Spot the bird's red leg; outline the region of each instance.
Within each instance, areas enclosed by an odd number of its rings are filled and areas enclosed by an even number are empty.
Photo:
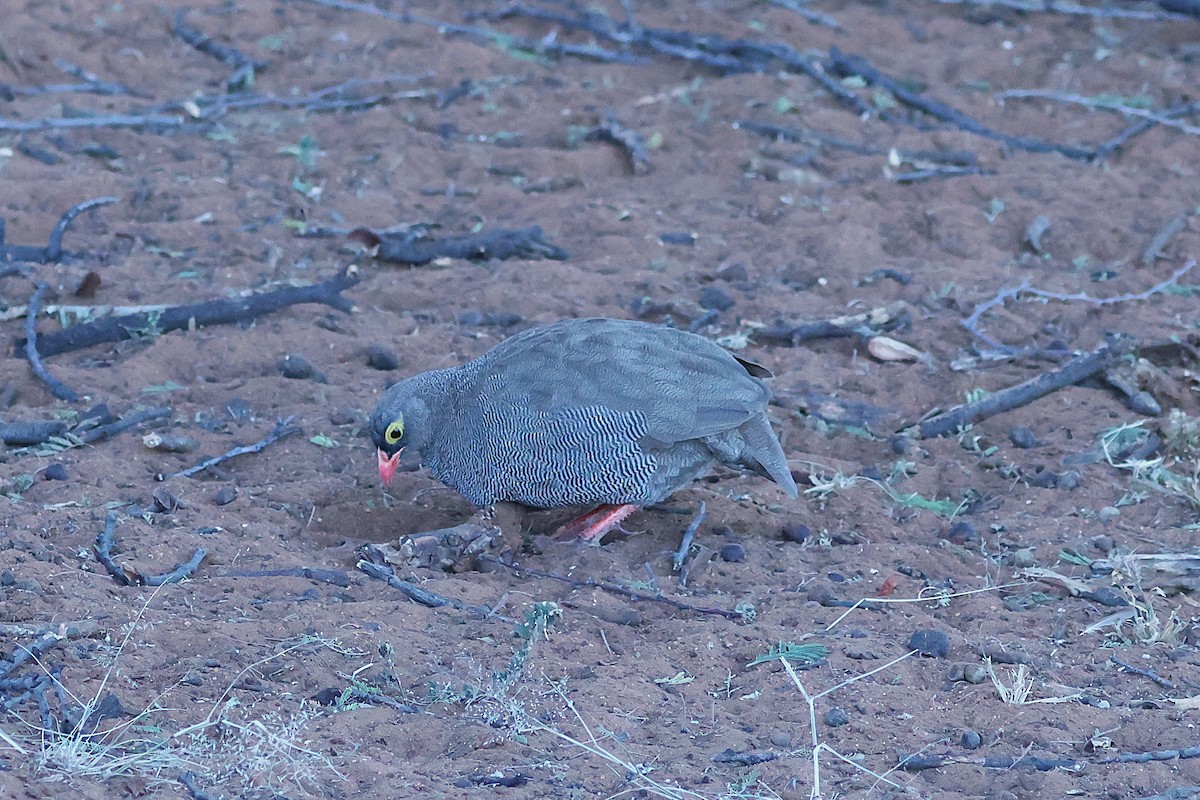
[[[566,523],[557,530],[555,540],[564,541],[574,539],[593,540],[598,543],[603,536],[618,527],[621,522],[641,507],[633,504],[622,504],[618,505],[604,504]]]

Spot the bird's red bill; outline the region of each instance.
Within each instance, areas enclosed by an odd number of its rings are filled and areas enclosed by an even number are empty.
[[[389,487],[393,479],[398,467],[398,460],[402,451],[398,451],[389,457],[383,450],[377,449],[377,455],[378,471],[384,487]]]

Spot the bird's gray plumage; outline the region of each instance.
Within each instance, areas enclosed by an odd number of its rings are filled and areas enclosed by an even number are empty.
[[[770,394],[765,384],[728,352],[701,336],[647,323],[605,319],[574,319],[534,328],[507,340],[463,366],[418,374],[389,388],[373,413],[369,428],[376,445],[385,453],[418,452],[430,473],[480,507],[505,500],[541,508],[591,504],[653,504],[708,472],[716,462],[747,469],[775,481],[793,498],[798,491],[765,413]],[[384,435],[388,424],[403,418],[402,439],[389,445]]]

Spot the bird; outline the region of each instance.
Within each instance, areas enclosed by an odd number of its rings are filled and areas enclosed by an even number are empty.
[[[606,318],[577,318],[533,327],[504,341],[477,358],[459,366],[419,373],[392,385],[381,397],[369,420],[368,431],[376,447],[378,472],[385,487],[390,485],[403,453],[407,462],[415,456],[433,476],[481,509],[503,501],[539,509],[596,506],[562,528],[558,538],[600,539],[639,508],[659,502],[722,464],[766,477],[793,499],[799,495],[784,453],[765,412],[771,393],[763,379],[772,376],[765,368],[739,358],[703,336],[652,323]]]

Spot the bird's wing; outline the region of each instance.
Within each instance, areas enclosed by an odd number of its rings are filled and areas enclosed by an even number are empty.
[[[518,405],[536,413],[557,414],[567,409],[600,406],[619,414],[634,413],[645,415],[647,436],[666,443],[708,436],[735,428],[763,411],[770,396],[766,385],[749,374],[733,355],[700,337],[659,326],[597,319],[577,320],[535,329],[502,343],[480,362],[475,384],[493,395],[491,401]]]

